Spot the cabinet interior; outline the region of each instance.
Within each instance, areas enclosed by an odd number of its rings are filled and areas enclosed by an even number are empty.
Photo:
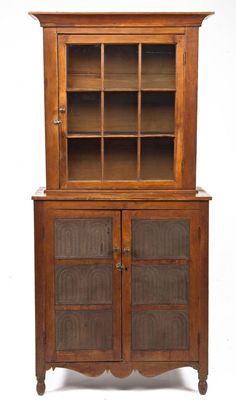
[[[176,54],[176,45],[138,44],[97,44],[81,45],[67,45],[67,131],[66,135],[67,151],[68,180],[87,181],[120,181],[175,180],[175,126],[176,90],[175,86]]]

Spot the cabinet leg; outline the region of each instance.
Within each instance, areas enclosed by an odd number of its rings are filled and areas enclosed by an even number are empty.
[[[45,391],[45,381],[44,383],[45,377],[45,373],[44,375],[38,376],[37,377],[37,383],[36,388],[38,395],[43,395]]]
[[[207,391],[208,386],[207,383],[207,375],[203,375],[200,373],[198,374],[199,376],[198,389],[200,394],[203,395],[205,395]]]

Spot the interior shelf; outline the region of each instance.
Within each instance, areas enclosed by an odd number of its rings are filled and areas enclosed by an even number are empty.
[[[103,45],[95,45],[73,45],[68,47],[67,54],[67,125],[68,179],[82,181],[131,181],[174,180],[175,108],[175,45],[157,45],[143,44],[141,54],[139,52],[139,44],[104,44],[104,61],[103,57]]]
[[[138,45],[104,45],[104,90],[126,90],[127,87],[130,90],[138,90]]]
[[[176,68],[175,55],[175,45],[151,45],[142,45],[142,67],[141,84],[141,88],[144,89],[174,90],[175,88],[175,72]]]
[[[104,117],[104,134],[133,134],[137,133],[138,128],[137,119],[137,92],[126,92],[114,93],[110,92],[105,94]]]
[[[159,93],[157,92],[146,92],[142,94],[141,133],[144,134],[167,133],[174,133],[175,127],[175,94],[172,92]]]
[[[137,139],[113,139],[105,139],[104,144],[104,180],[137,180]]]
[[[69,91],[75,89],[86,90],[90,89],[97,90],[101,89],[101,45],[72,45],[68,46],[67,53],[67,88]]]
[[[68,174],[69,180],[101,180],[101,143],[100,139],[93,139],[68,139]]]
[[[67,93],[68,113],[68,133],[97,134],[101,131],[101,96],[99,92],[86,92],[82,93]]]
[[[139,136],[143,137],[147,138],[148,137],[161,138],[165,137],[164,138],[168,137],[169,138],[174,138],[175,136],[175,134],[173,133],[156,133],[150,132],[152,133],[143,133]]]
[[[174,180],[174,169],[173,165],[174,157],[174,139],[164,138],[142,138],[141,143],[141,180]]]

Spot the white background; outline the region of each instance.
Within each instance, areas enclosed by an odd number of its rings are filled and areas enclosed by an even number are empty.
[[[42,398],[47,402],[81,401],[118,402],[133,399],[137,402],[141,401],[180,402],[217,401],[235,402],[235,361],[236,355],[235,296],[236,292],[235,235],[236,222],[235,217],[236,139],[235,119],[236,113],[236,58],[235,53],[236,27],[235,20],[236,4],[235,0],[177,1],[126,0],[108,1],[103,0],[69,1],[27,1],[7,0],[0,3],[1,22],[0,67],[0,80],[1,174],[1,278],[0,282],[1,314],[0,318],[1,402],[24,401],[35,402]],[[197,372],[190,368],[173,371],[156,378],[148,379],[136,374],[122,380],[106,375],[96,378],[88,378],[75,372],[58,369],[54,372],[48,370],[46,379],[47,393],[42,397],[38,397],[35,391],[34,362],[34,309],[33,206],[30,198],[36,188],[45,184],[42,34],[39,24],[27,15],[30,10],[53,11],[216,11],[215,15],[204,22],[200,32],[199,67],[198,142],[197,184],[206,189],[213,197],[210,208],[210,361],[209,389],[205,398],[197,393]]]

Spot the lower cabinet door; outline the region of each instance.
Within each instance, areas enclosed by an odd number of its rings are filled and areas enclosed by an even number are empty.
[[[162,360],[175,361],[193,361],[198,359],[198,266],[199,250],[198,227],[198,212],[191,210],[152,210],[150,211],[124,211],[122,217],[122,229],[123,235],[122,246],[124,270],[122,278],[123,304],[123,358],[127,360],[148,361]]]
[[[120,225],[121,217],[119,211],[103,211],[51,210],[48,214],[47,218],[45,239],[46,251],[46,329],[47,349],[46,353],[48,361],[93,361],[121,360],[121,272],[114,269],[121,259],[120,252]]]

